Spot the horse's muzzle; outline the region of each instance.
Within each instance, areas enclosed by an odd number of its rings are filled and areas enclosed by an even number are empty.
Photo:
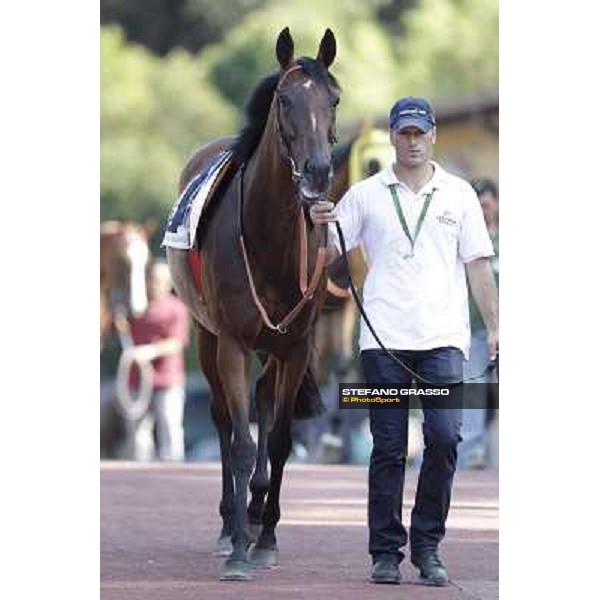
[[[331,163],[317,163],[309,160],[305,163],[300,182],[300,189],[305,200],[310,203],[318,201],[325,194],[329,191],[331,185],[331,181],[333,177],[333,169]]]

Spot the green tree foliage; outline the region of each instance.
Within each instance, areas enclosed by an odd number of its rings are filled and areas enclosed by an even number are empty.
[[[338,55],[332,69],[345,91],[338,114],[341,125],[386,114],[394,100],[403,95],[422,94],[434,100],[497,87],[498,77],[498,0],[411,0],[399,1],[378,0],[337,2],[333,0],[309,0],[293,4],[279,0],[272,0],[261,9],[248,14],[218,45],[206,48],[202,55],[202,60],[213,83],[236,107],[241,107],[248,92],[261,76],[278,68],[274,53],[275,40],[280,30],[289,26],[297,46],[297,54],[315,55],[318,42],[326,27],[332,28],[338,41]],[[398,26],[381,26],[381,14],[396,15]]]
[[[345,125],[385,115],[396,98],[409,94],[422,94],[436,100],[496,88],[498,80],[498,0],[306,0],[292,3],[282,0],[222,0],[216,3],[203,0],[170,3],[172,11],[185,8],[190,19],[199,14],[218,31],[219,43],[204,48],[195,59],[183,50],[172,51],[161,60],[142,47],[126,44],[118,29],[103,27],[101,35],[102,114],[101,145],[101,218],[131,218],[137,221],[152,215],[162,222],[175,197],[178,176],[187,156],[200,144],[236,131],[244,99],[261,77],[278,68],[274,48],[278,32],[289,25],[296,44],[296,55],[314,56],[326,26],[335,32],[339,50],[332,70],[344,90],[338,116],[342,132]],[[147,17],[157,28],[161,24],[149,13],[166,2],[125,0],[121,3],[135,23],[143,5],[147,7]],[[397,23],[382,25],[383,18],[395,18]],[[103,0],[103,7],[117,4]]]
[[[103,28],[101,34],[101,216],[103,220],[111,218],[141,220],[148,217],[163,221],[176,196],[179,174],[187,156],[198,146],[218,137],[235,132],[238,117],[236,111],[208,82],[197,62],[183,51],[174,51],[163,59],[158,59],[142,47],[126,44],[118,28]]]
[[[414,8],[404,13],[403,18],[405,35],[395,41],[398,60],[393,75],[397,83],[398,95],[409,93],[437,98],[464,95],[480,90],[497,88],[499,73],[499,59],[498,0],[421,0]]]
[[[122,27],[128,40],[145,46],[158,55],[163,56],[175,47],[181,47],[192,53],[196,53],[208,44],[213,44],[226,37],[228,30],[237,25],[244,16],[252,11],[263,7],[266,0],[175,0],[100,0],[100,16],[102,25],[118,24]],[[377,23],[392,34],[401,33],[402,23],[399,17],[406,9],[415,5],[419,0],[361,0],[362,6],[372,6]],[[289,0],[281,0],[288,4]]]
[[[342,3],[332,0],[306,0],[301,3],[290,3],[279,0],[272,0],[263,9],[252,12],[227,34],[220,44],[205,50],[202,59],[213,82],[231,102],[240,108],[249,91],[263,75],[278,69],[274,48],[278,33],[288,25],[296,44],[296,55],[316,56],[319,42],[326,28],[330,27],[335,32],[338,48],[338,55],[331,69],[346,90],[339,113],[341,119],[355,119],[357,114],[363,117],[373,116],[386,109],[393,92],[393,84],[389,76],[393,66],[393,49],[389,38],[373,19],[374,3],[352,0]]]
[[[264,4],[263,0],[101,0],[100,7],[101,24],[117,24],[122,27],[128,40],[144,45],[157,55],[162,56],[177,46],[194,53],[206,45],[219,41],[229,28],[248,12],[257,8]]]

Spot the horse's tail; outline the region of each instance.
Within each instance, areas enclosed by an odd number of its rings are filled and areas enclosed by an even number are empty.
[[[323,413],[325,409],[322,399],[321,394],[316,382],[313,371],[311,366],[309,365],[299,388],[294,410],[294,419],[304,419],[317,417]]]

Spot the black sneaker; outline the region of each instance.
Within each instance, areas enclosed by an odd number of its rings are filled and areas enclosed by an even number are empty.
[[[447,572],[444,566],[435,551],[431,551],[420,555],[411,555],[411,563],[420,570],[420,578],[421,582],[427,585],[443,587],[449,584],[449,578]]]
[[[398,558],[393,555],[381,555],[375,559],[372,570],[370,581],[374,583],[383,584],[399,584],[401,578],[398,565]]]

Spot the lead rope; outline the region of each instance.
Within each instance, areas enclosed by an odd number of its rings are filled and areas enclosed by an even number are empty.
[[[125,350],[134,346],[124,309],[115,309],[115,323],[122,350],[118,364],[116,379],[116,392],[117,406],[123,417],[129,422],[136,421],[144,415],[149,407],[152,395],[154,372],[150,361],[135,361]],[[140,373],[140,387],[136,399],[131,394],[129,383],[130,370],[136,362]]]

